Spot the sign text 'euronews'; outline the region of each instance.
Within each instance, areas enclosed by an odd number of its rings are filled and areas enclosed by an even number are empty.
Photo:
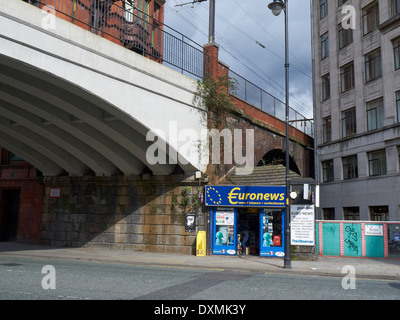
[[[258,207],[285,207],[285,186],[206,186],[206,206],[235,206]]]

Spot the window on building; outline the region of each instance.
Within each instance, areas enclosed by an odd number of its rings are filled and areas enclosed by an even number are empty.
[[[323,19],[326,15],[327,17],[328,11],[328,7],[327,0],[320,0],[320,19]]]
[[[398,152],[398,156],[399,166],[399,171],[400,169],[400,146],[397,147]]]
[[[346,110],[341,113],[342,133],[342,138],[352,135],[356,133],[356,112],[355,108],[351,108]]]
[[[322,161],[323,177],[323,182],[330,182],[334,181],[334,173],[333,160],[329,160],[325,161]]]
[[[379,24],[379,5],[377,1],[376,0],[373,4],[364,9],[363,10],[363,34],[365,35],[377,29]]]
[[[344,207],[343,210],[344,220],[360,220],[359,207]]]
[[[335,208],[323,208],[322,213],[323,211],[323,219],[326,220],[335,220]]]
[[[354,65],[355,64],[351,63],[340,68],[340,79],[341,91],[342,93],[354,88]]]
[[[24,161],[24,159],[20,157],[15,155],[14,153],[10,152],[8,152],[8,162],[15,161]]]
[[[338,26],[338,31],[339,45],[339,49],[341,49],[349,45],[353,42],[353,33],[351,28],[345,29],[342,27],[342,23],[341,22]]]
[[[322,97],[322,101],[324,101],[330,98],[330,78],[329,74],[322,76],[322,93],[321,91]]]
[[[346,180],[358,178],[358,162],[357,155],[351,155],[353,156],[344,157],[342,158],[343,174],[343,179]]]
[[[383,127],[384,125],[384,113],[383,98],[378,98],[380,99],[372,100],[374,101],[367,102],[366,106],[367,112],[367,121],[368,131],[379,129]]]
[[[400,0],[390,0],[390,13],[391,17],[392,17],[400,13]]]
[[[400,91],[397,91],[396,94],[396,102],[397,118],[397,122],[399,122],[400,124]]]
[[[338,0],[338,5],[339,7],[348,1],[346,0]]]
[[[377,151],[370,152],[366,155],[368,155],[369,175],[372,176],[385,175],[387,171],[386,164],[386,151],[384,150],[379,150]]]
[[[323,141],[324,143],[332,141],[331,140],[331,117],[329,116],[330,117],[325,117],[323,120]]]
[[[396,38],[398,39],[393,40],[394,60],[394,66],[395,70],[396,70],[400,69],[400,38]]]
[[[327,31],[326,33],[321,36],[321,60],[322,60],[329,56],[329,36]]]
[[[371,221],[389,221],[389,211],[388,206],[371,206],[370,208],[369,206],[370,213],[370,217]]]
[[[380,48],[366,55],[365,56],[365,81],[368,82],[376,79],[381,77],[382,73],[381,52]]]

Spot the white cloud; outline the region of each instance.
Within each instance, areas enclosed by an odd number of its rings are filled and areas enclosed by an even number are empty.
[[[278,98],[284,101],[284,17],[283,13],[277,17],[273,16],[268,7],[269,0],[216,0],[216,22],[215,27],[216,41],[220,46],[219,59],[228,65],[232,70]],[[312,117],[312,92],[310,10],[310,0],[290,0],[289,5],[289,40],[290,62],[290,105],[308,118]],[[208,42],[208,1],[193,5],[187,5],[183,7],[174,7],[179,3],[189,2],[189,0],[166,0],[165,23],[202,45]],[[262,48],[257,42],[261,43],[266,48]]]

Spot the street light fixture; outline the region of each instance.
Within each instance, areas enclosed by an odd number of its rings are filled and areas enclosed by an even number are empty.
[[[285,104],[286,128],[286,159],[285,163],[286,167],[286,203],[285,226],[285,249],[284,268],[291,268],[290,243],[290,217],[289,194],[290,183],[289,168],[289,60],[288,29],[288,0],[283,1],[281,0],[274,0],[267,6],[272,12],[277,17],[283,9],[285,16],[285,82],[285,95],[286,99]]]
[[[284,4],[282,0],[274,0],[273,2],[268,5],[268,7],[272,12],[275,16],[277,16],[281,13],[282,9],[285,9],[285,2]]]

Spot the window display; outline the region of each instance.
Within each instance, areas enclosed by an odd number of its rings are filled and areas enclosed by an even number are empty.
[[[221,211],[217,210],[215,213],[214,251],[214,253],[227,254],[236,254],[235,245],[235,211]]]
[[[265,256],[276,256],[281,257],[284,255],[283,244],[282,223],[283,219],[283,210],[262,209],[260,225],[261,241],[261,248],[260,255]]]

